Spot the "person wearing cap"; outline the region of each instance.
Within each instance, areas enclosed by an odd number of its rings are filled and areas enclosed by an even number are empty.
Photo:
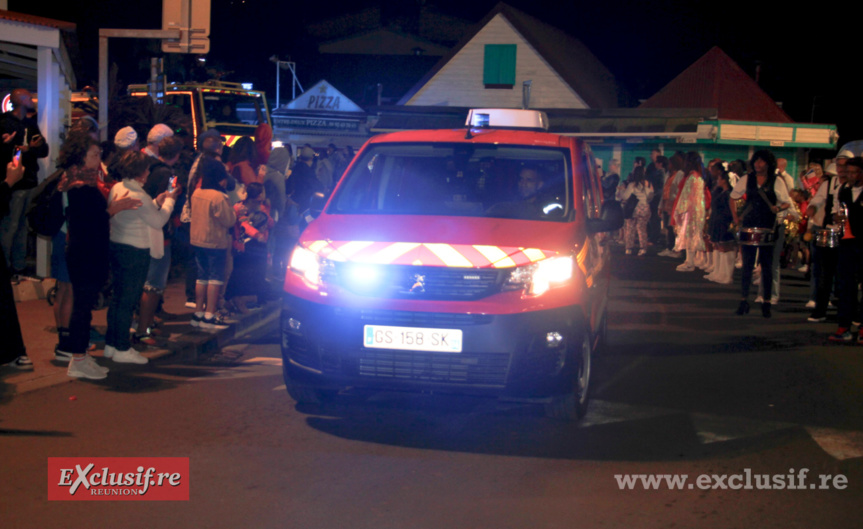
[[[144,153],[153,158],[158,158],[159,156],[158,145],[164,138],[173,136],[173,132],[170,127],[162,123],[159,123],[152,127],[148,133],[147,138],[147,145],[143,150]]]
[[[308,209],[310,200],[313,194],[325,191],[324,187],[318,179],[313,168],[315,157],[315,151],[309,146],[304,146],[298,150],[298,156],[292,171],[291,177],[288,179],[286,192],[290,195],[292,200],[297,204],[298,211],[302,212]]]
[[[119,154],[121,154],[127,150],[137,150],[138,146],[138,136],[135,130],[131,126],[127,126],[120,129],[115,135],[114,140],[114,144],[117,149]]]

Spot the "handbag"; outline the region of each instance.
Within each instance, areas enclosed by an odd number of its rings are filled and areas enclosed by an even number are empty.
[[[626,201],[623,205],[623,210],[624,218],[628,219],[632,218],[635,210],[639,202],[639,199],[633,193]]]

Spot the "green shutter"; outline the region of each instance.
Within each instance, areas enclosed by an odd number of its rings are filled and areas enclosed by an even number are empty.
[[[515,84],[516,50],[518,45],[512,44],[490,44],[485,45],[484,66],[484,85],[507,85],[511,86]]]

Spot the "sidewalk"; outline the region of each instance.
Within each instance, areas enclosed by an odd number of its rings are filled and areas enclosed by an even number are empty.
[[[230,325],[226,330],[200,330],[188,324],[194,309],[186,308],[183,278],[170,280],[164,295],[164,310],[175,317],[165,321],[160,327],[164,334],[160,336],[158,347],[134,346],[137,350],[150,359],[151,363],[168,362],[194,362],[202,356],[214,353],[237,338],[251,333],[277,322],[281,303],[277,300],[268,302],[262,308],[249,313],[234,316],[227,321]],[[76,380],[65,375],[68,364],[54,361],[54,350],[57,340],[53,310],[45,299],[20,302],[16,304],[27,353],[34,365],[34,371],[21,371],[5,368],[0,373],[0,400],[14,395]],[[103,335],[106,331],[106,308],[93,312],[93,326]],[[103,365],[112,369],[121,365],[102,359],[104,341],[96,343],[97,349],[90,353]]]

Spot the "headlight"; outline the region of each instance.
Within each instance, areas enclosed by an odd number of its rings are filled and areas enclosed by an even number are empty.
[[[513,270],[504,285],[504,290],[516,290],[523,289],[530,295],[538,296],[544,293],[554,286],[562,284],[572,279],[574,262],[572,256],[562,256],[546,259],[532,264],[519,267]]]
[[[297,246],[292,253],[289,266],[292,271],[301,275],[310,283],[314,285],[321,285],[321,258],[313,252],[301,246]]]

